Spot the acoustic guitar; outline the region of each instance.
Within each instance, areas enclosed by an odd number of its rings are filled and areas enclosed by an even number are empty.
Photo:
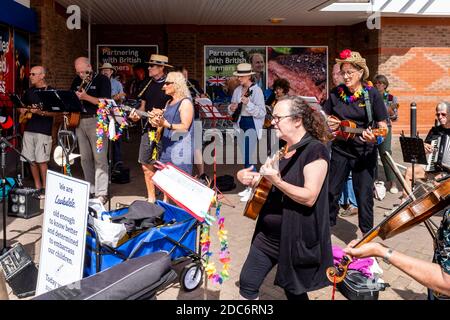
[[[257,218],[262,208],[266,201],[270,191],[272,187],[272,183],[266,179],[262,174],[256,185],[252,189],[252,191],[243,213],[244,216],[254,220]],[[281,159],[286,153],[286,147],[284,147],[275,153],[272,161],[277,161]]]
[[[341,120],[334,116],[330,117],[339,124],[338,128],[332,132],[335,139],[340,139],[346,141],[350,139],[354,139],[356,135],[361,135],[367,129],[361,128],[357,128],[356,123],[350,120]],[[385,138],[388,132],[388,128],[375,128],[371,131],[376,137],[381,136]]]
[[[67,128],[74,128],[78,127],[80,121],[81,115],[80,117],[80,112],[70,112],[67,116],[66,114],[67,119],[67,123],[66,124]],[[81,92],[83,90],[87,91],[92,83],[93,75],[92,70],[91,72],[87,74],[85,78],[82,81],[78,89],[78,92]]]

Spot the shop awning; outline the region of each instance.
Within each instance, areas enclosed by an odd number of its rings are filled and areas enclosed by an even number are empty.
[[[36,13],[31,9],[23,5],[18,3],[13,0],[1,0],[0,9],[0,23],[10,25],[16,28],[35,33],[37,30],[37,22]]]

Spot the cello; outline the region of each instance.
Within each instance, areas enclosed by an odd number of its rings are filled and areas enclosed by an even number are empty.
[[[434,187],[423,195],[416,199],[414,195],[410,195],[410,200],[404,202],[378,225],[368,232],[353,248],[357,248],[379,236],[383,240],[388,239],[411,228],[419,223],[424,222],[433,215],[441,210],[445,209],[450,203],[450,179],[448,178]],[[348,267],[352,260],[349,255],[344,255],[340,262],[335,266],[327,268],[326,274],[328,279],[332,282],[338,283],[344,280],[347,273]]]

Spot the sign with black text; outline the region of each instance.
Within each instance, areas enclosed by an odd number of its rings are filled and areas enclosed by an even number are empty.
[[[49,170],[47,172],[46,192],[42,233],[42,239],[40,255],[39,271],[36,294],[39,295],[70,283],[76,281],[80,280],[83,276],[88,208],[90,183],[82,180],[77,179]]]
[[[97,71],[105,63],[110,63],[115,69],[113,76],[116,80],[120,81],[125,88],[128,82],[132,80],[134,76],[133,71],[133,66],[143,64],[149,61],[151,54],[158,54],[158,45],[121,45],[99,44],[97,47]]]

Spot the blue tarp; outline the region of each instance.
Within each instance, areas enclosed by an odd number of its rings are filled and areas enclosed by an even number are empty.
[[[0,23],[6,24],[14,27],[20,29],[33,33],[37,32],[37,19],[35,11],[23,5],[12,0],[0,0]]]

